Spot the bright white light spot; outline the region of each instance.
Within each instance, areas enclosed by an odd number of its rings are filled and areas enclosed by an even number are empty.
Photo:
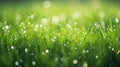
[[[88,66],[87,62],[84,62],[83,65],[83,67],[88,67]]]
[[[99,25],[96,21],[94,24],[97,29],[99,28]]]
[[[47,50],[45,50],[46,53],[50,53],[49,52],[48,48]]]
[[[11,49],[14,49],[14,46],[11,46]]]
[[[48,23],[48,19],[47,18],[43,18],[42,20],[41,18],[41,22],[44,26],[45,25]]]
[[[38,25],[35,25],[35,26],[34,30],[37,31],[38,29]]]
[[[25,48],[25,52],[27,53],[28,52],[28,48]]]
[[[32,19],[34,19],[34,14],[30,14],[32,15],[28,16]]]
[[[104,28],[105,28],[105,22],[103,21],[101,21],[101,27]]]
[[[7,25],[6,24],[5,29],[9,29],[9,26]]]
[[[95,58],[98,59],[100,57],[96,55]]]
[[[78,62],[77,58],[76,60],[75,58],[73,61],[73,64],[77,64]]]
[[[51,2],[49,1],[44,1],[43,3],[43,7],[48,8],[52,7],[51,6]]]
[[[36,62],[34,61],[32,61],[32,65],[36,65]]]
[[[41,29],[43,26],[44,25],[40,25]]]
[[[16,60],[15,65],[19,65],[19,62],[17,61]]]
[[[66,25],[68,26],[66,27],[71,28],[71,25],[69,24]]]
[[[86,53],[89,53],[89,50],[86,50]]]
[[[38,25],[35,25],[35,28],[38,28]]]
[[[52,18],[52,22],[56,24],[59,22],[59,17],[57,16],[53,16]]]
[[[77,50],[76,46],[74,49]]]
[[[119,19],[117,18],[115,20],[117,24],[119,21]]]
[[[55,42],[55,39],[51,39],[52,42]]]
[[[25,34],[26,32],[24,29],[23,33]]]
[[[112,48],[112,51],[114,51],[114,48]]]

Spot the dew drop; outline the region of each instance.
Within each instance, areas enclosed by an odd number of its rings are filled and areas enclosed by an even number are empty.
[[[11,49],[14,49],[14,46],[11,46]]]
[[[83,67],[88,67],[88,66],[87,62],[84,62],[83,65]]]
[[[46,53],[50,53],[49,52],[48,48],[47,50],[45,50]]]
[[[17,61],[16,60],[15,65],[19,65],[19,62]]]
[[[34,61],[32,61],[32,65],[36,65],[36,62]]]
[[[77,64],[78,62],[77,58],[76,60],[75,58],[73,61],[73,64]]]
[[[28,48],[25,48],[25,52],[27,53],[28,52]]]

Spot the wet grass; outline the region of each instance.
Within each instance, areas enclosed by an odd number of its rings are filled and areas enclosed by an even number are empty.
[[[23,9],[23,6],[13,6],[13,5],[1,7],[0,16],[0,66],[3,67],[119,67],[120,65],[120,13],[119,9],[115,6],[103,6],[95,8],[93,7],[95,6],[77,6],[74,8],[73,6],[69,6],[59,5],[53,4],[50,8],[46,8],[41,5],[36,4],[38,5],[31,6],[27,6],[27,4]]]

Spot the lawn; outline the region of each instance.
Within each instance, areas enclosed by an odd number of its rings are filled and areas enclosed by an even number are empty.
[[[59,3],[55,2],[45,1],[46,2],[30,3],[24,3],[22,4],[18,3],[2,5],[0,7],[0,67],[120,67],[120,7],[117,6],[119,5],[114,4],[110,4],[104,3],[102,4],[98,2],[96,3],[89,3],[85,4],[81,3],[74,4],[70,3]]]

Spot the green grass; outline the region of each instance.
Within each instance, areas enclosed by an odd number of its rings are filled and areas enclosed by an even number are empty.
[[[0,67],[119,67],[120,65],[120,16],[120,12],[119,7],[111,5],[112,6],[105,5],[100,7],[94,8],[95,4],[94,6],[84,5],[76,5],[72,6],[52,4],[51,8],[45,8],[41,5],[37,4],[29,6],[26,5],[20,6],[9,5],[2,7],[0,7],[1,8],[0,13]]]

